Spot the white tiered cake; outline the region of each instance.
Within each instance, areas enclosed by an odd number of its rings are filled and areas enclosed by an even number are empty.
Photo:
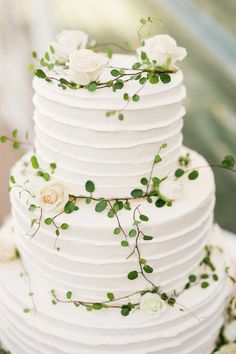
[[[11,179],[12,187],[11,198],[17,248],[22,258],[0,266],[0,333],[2,344],[14,354],[148,354],[210,354],[213,350],[219,330],[223,323],[223,312],[229,291],[222,251],[212,245],[211,239],[220,231],[213,225],[213,212],[215,197],[215,188],[213,175],[205,160],[195,152],[182,147],[182,130],[185,111],[182,102],[185,96],[182,71],[170,73],[156,84],[145,82],[141,90],[139,80],[132,79],[125,83],[125,87],[112,92],[111,87],[71,89],[62,79],[60,88],[57,81],[66,69],[59,66],[47,72],[47,78],[56,75],[49,83],[39,70],[33,84],[36,93],[34,97],[35,112],[34,116],[36,137],[34,153],[28,153],[14,166]],[[109,82],[119,75],[110,75],[111,68],[131,68],[137,59],[129,55],[115,54],[101,74],[100,82]],[[140,90],[138,99],[128,100],[120,121],[113,112],[107,117],[106,112],[120,111],[124,105],[124,94],[131,98]],[[46,172],[50,163],[52,172]]]

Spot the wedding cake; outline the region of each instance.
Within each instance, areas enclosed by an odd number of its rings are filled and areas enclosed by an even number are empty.
[[[43,58],[32,52],[37,64],[29,66],[35,75],[33,82],[35,92],[34,99],[35,144],[32,151],[23,156],[14,167],[10,178],[12,211],[12,218],[8,222],[8,236],[14,233],[19,259],[0,264],[0,338],[3,346],[13,354],[189,354],[210,354],[214,350],[217,337],[224,320],[224,313],[231,286],[225,273],[226,262],[217,226],[213,226],[213,213],[215,198],[215,185],[212,171],[203,157],[182,145],[185,90],[182,71],[175,64],[185,58],[186,52],[169,35],[159,35],[146,39],[140,39],[140,46],[136,55],[112,53],[110,49],[102,53],[97,45],[90,45],[86,34],[79,31],[62,31]],[[1,246],[3,255],[7,242]]]

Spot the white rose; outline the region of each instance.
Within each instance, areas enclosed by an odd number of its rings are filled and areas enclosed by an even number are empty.
[[[175,64],[176,61],[180,61],[184,59],[187,54],[186,49],[182,47],[178,47],[176,41],[170,36],[166,34],[162,34],[160,35],[156,35],[150,38],[145,39],[145,43],[143,47],[138,48],[137,52],[140,57],[141,51],[144,51],[147,55],[148,59],[152,61],[155,60],[158,66],[166,66],[168,60],[171,60],[170,65]]]
[[[55,181],[51,181],[42,185],[37,194],[37,198],[42,209],[48,211],[57,211],[59,212],[63,210],[65,206],[69,199],[69,196],[63,184],[59,182]]]
[[[56,41],[52,42],[51,45],[55,51],[54,55],[55,59],[60,61],[65,62],[68,60],[69,56],[70,53],[76,50],[86,48],[86,47],[88,40],[88,35],[82,31],[72,30],[64,30],[56,36]]]
[[[172,201],[180,199],[183,195],[183,187],[181,183],[177,180],[171,178],[167,179],[169,178],[166,179],[160,183],[159,188],[159,196],[165,201]]]
[[[158,294],[149,292],[148,292],[142,296],[141,299],[140,305],[140,309],[146,313],[150,314],[154,314],[159,315],[164,311],[166,305],[165,304],[165,303]]]
[[[236,341],[236,320],[233,320],[233,321],[225,325],[223,332],[223,334],[225,338],[228,342],[232,342]]]
[[[13,223],[12,219],[9,218],[2,227],[0,231],[0,262],[4,262],[15,259],[17,254],[16,251],[16,246],[14,240],[14,232]]]
[[[74,82],[80,85],[87,85],[92,81],[96,81],[100,75],[107,63],[107,59],[103,55],[97,54],[92,51],[88,49],[81,49],[81,50],[70,53],[69,58],[69,69],[70,79]]]
[[[219,351],[215,352],[215,354],[236,354],[236,344],[228,344],[223,346],[222,346]]]
[[[230,314],[234,317],[236,317],[236,296],[231,300],[230,307]]]

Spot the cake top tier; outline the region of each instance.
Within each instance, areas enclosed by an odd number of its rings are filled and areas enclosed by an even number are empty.
[[[147,83],[149,83],[143,94],[144,97],[153,93],[165,91],[164,85],[174,80],[174,87],[181,79],[181,74],[176,74],[177,70],[176,63],[181,60],[186,56],[186,51],[183,47],[178,47],[176,41],[168,35],[161,34],[143,40],[139,34],[139,46],[136,50],[136,55],[116,55],[114,58],[111,49],[107,49],[106,54],[97,52],[101,46],[89,44],[87,34],[81,31],[64,31],[56,36],[56,40],[49,45],[50,50],[39,60],[36,52],[33,52],[33,57],[38,60],[41,67],[29,66],[35,76],[46,81],[47,83],[51,83],[51,87],[47,93],[58,92],[55,88],[56,86],[63,90],[69,89],[74,94],[68,93],[62,96],[70,97],[70,102],[77,106],[81,104],[80,100],[85,100],[84,104],[90,108],[91,104],[87,100],[92,98],[87,91],[93,92],[97,91],[95,96],[98,101],[101,98],[108,99],[110,103],[111,98],[115,92],[120,94],[114,96],[114,106],[108,115],[112,115],[117,108],[119,113],[132,104],[138,102],[140,98],[139,94]],[[117,100],[122,96],[126,104],[125,107],[117,107]],[[40,90],[40,86],[35,83],[35,88]],[[159,83],[157,90],[153,87]],[[46,90],[49,85],[43,85]],[[118,115],[122,119],[123,115]]]
[[[153,159],[163,144],[167,146],[161,157],[162,161],[158,165],[158,177],[164,177],[175,170],[182,144],[182,118],[185,112],[181,102],[185,96],[185,89],[182,84],[183,78],[182,73],[174,64],[185,56],[185,50],[178,47],[173,39],[166,35],[155,36],[144,41],[135,55],[119,54],[101,54],[84,47],[86,35],[78,31],[63,31],[50,46],[50,52],[38,61],[42,67],[34,68],[35,78],[33,83],[36,93],[34,97],[35,112],[34,116],[36,136],[36,154],[41,164],[46,167],[52,162],[56,162],[57,166],[55,177],[65,183],[70,194],[77,196],[83,194],[86,181],[91,179],[96,185],[96,196],[107,198],[130,197],[130,191],[138,185],[142,177],[148,178],[152,167]],[[72,50],[75,39],[81,48]],[[78,43],[79,37],[84,40]]]

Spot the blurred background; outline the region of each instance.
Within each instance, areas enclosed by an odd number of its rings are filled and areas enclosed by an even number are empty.
[[[202,154],[211,162],[221,162],[222,157],[226,154],[236,155],[236,0],[230,0],[91,0],[0,0],[0,134],[9,134],[16,127],[22,132],[29,130],[33,137],[32,122],[32,98],[31,75],[26,69],[31,60],[31,50],[44,51],[49,43],[61,29],[80,29],[86,31],[100,43],[128,41],[131,45],[136,46],[137,40],[137,30],[140,18],[151,16],[162,20],[163,24],[162,32],[170,34],[177,40],[178,44],[187,48],[188,56],[182,66],[185,73],[185,82],[188,94],[186,104],[187,112],[184,131],[184,143]],[[224,228],[236,232],[236,175],[227,171],[215,170],[217,189],[216,220]],[[9,168],[23,151],[15,153],[9,144],[1,144],[0,149],[0,224],[9,210],[7,187]],[[161,32],[158,22],[152,28],[152,34]]]

